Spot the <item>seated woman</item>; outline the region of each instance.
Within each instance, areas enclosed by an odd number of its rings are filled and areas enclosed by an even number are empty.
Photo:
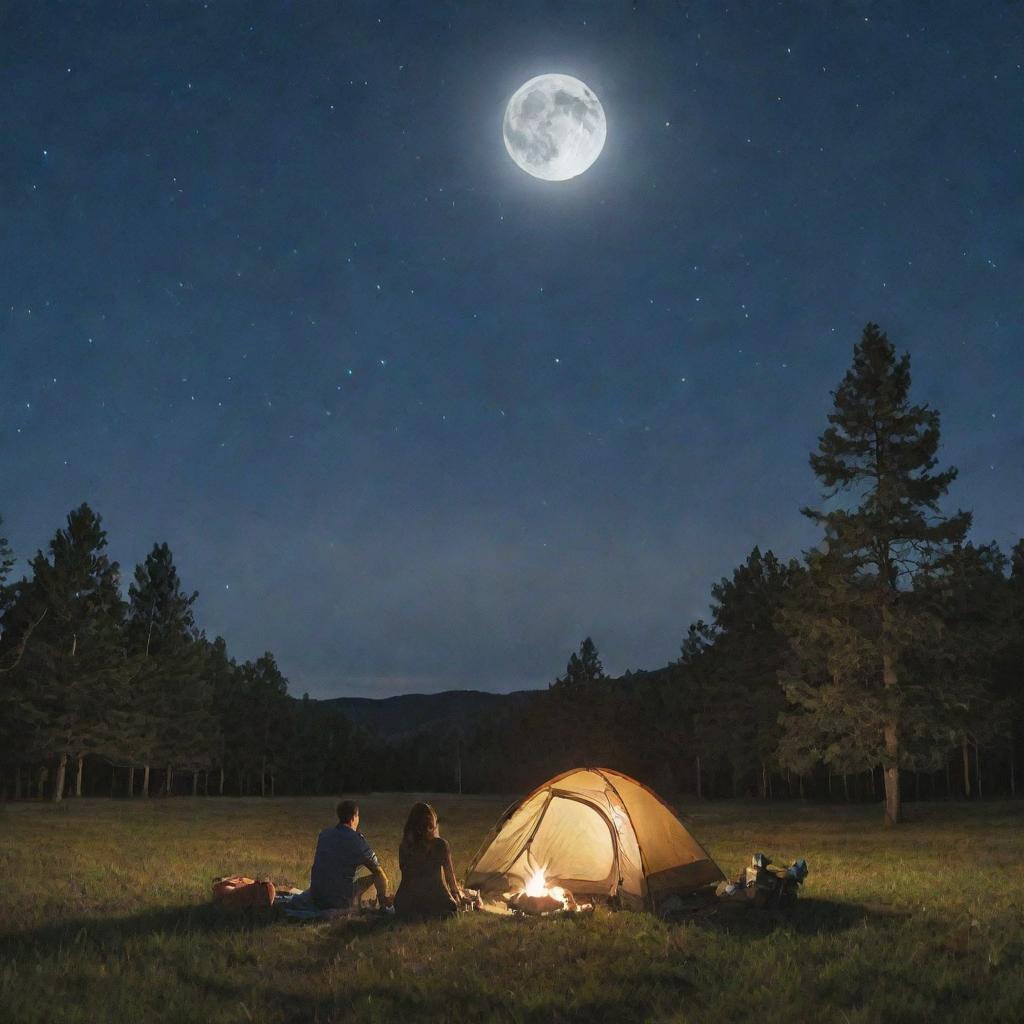
[[[412,808],[408,817],[399,851],[399,862],[402,878],[394,899],[396,917],[408,920],[419,920],[445,917],[456,913],[464,894],[456,878],[449,845],[438,833],[437,815],[429,803],[417,802]]]

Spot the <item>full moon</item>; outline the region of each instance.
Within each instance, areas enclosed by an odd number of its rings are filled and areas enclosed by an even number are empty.
[[[585,83],[569,75],[547,74],[529,80],[517,90],[508,103],[503,122],[504,141],[509,154],[520,168],[535,177],[551,181],[567,180],[586,171],[601,153],[606,137],[606,119],[601,103]]]

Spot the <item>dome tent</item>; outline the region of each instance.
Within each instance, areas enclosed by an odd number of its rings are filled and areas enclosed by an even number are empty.
[[[627,775],[605,768],[577,768],[550,779],[504,813],[486,839],[467,872],[466,886],[480,890],[485,900],[497,900],[504,893],[522,890],[535,872],[542,871],[548,885],[559,885],[578,896],[615,897],[622,906],[633,908],[651,907],[667,895],[687,893],[724,879],[724,875],[667,805],[649,789]]]

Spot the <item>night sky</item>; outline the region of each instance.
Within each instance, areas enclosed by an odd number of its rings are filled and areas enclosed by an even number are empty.
[[[758,545],[794,557],[817,540],[798,508],[819,496],[807,461],[865,321],[877,321],[912,359],[913,397],[942,411],[943,461],[961,469],[948,504],[974,510],[973,539],[1009,545],[1024,532],[1024,5],[1012,3],[515,3],[43,3],[21,0],[0,9],[0,514],[20,558],[44,547],[71,507],[87,500],[101,515],[126,579],[156,540],[170,543],[186,588],[199,590],[198,621],[241,659],[273,649],[296,694],[377,696],[460,687],[503,690],[546,685],[585,635],[593,635],[609,672],[658,667],[675,656],[689,621],[706,614],[710,587]],[[607,112],[607,146],[587,173],[564,183],[532,179],[509,159],[500,132],[506,102],[526,79],[555,70],[584,80]]]

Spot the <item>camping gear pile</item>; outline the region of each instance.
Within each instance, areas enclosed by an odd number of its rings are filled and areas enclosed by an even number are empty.
[[[796,899],[799,887],[808,875],[807,860],[799,859],[786,868],[771,867],[772,861],[764,853],[756,853],[751,860],[751,864],[743,869],[735,881],[727,884],[719,892],[720,898],[728,902],[738,902],[764,909],[785,909],[792,906]]]
[[[590,910],[596,900],[627,909],[649,909],[674,894],[685,895],[725,880],[725,876],[667,805],[641,783],[619,772],[603,768],[574,769],[553,778],[507,809],[486,839],[469,868],[465,884],[479,890],[486,909],[493,912],[539,915]]]

